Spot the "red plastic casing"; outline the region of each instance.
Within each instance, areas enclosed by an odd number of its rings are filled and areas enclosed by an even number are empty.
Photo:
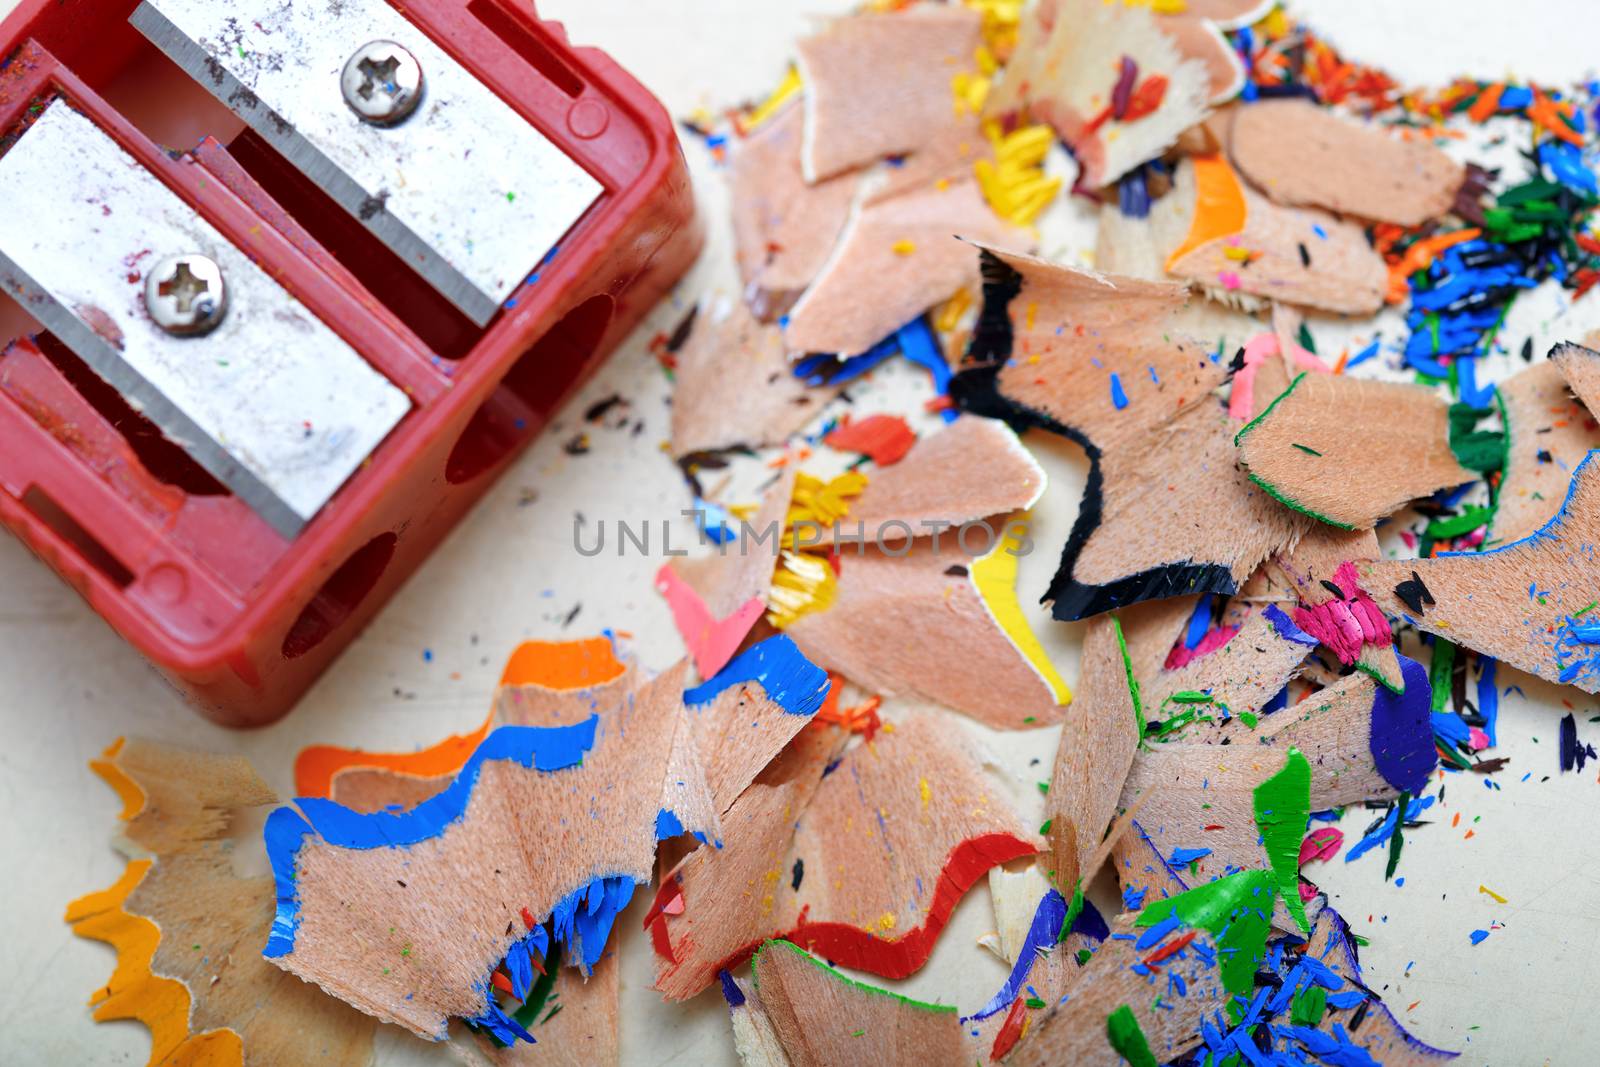
[[[572,393],[693,262],[701,242],[687,170],[670,118],[652,96],[602,52],[568,46],[562,29],[515,0],[413,0],[401,12],[596,178],[604,191],[538,271],[482,330],[454,312],[350,219],[237,124],[182,155],[170,154],[149,135],[175,127],[209,135],[231,118],[126,22],[136,0],[26,0],[0,27],[0,153],[44,102],[58,95],[92,119],[412,398],[413,409],[296,539],[288,540],[200,473],[48,335],[22,335],[0,355],[0,519],[206,715],[229,726],[263,725],[284,715]]]

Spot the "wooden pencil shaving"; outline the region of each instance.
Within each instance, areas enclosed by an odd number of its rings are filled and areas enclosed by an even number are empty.
[[[952,107],[951,77],[971,64],[980,41],[980,15],[963,6],[919,4],[895,13],[863,14],[839,19],[818,35],[797,41],[797,60],[805,87],[806,122],[801,157],[806,180],[814,182],[892,154],[915,153],[958,119]]]
[[[751,1067],[851,1064],[1430,1064],[1452,1056],[1412,1038],[1380,996],[1394,972],[1362,979],[1351,930],[1316,884],[1350,900],[1325,863],[1359,860],[1398,887],[1404,843],[1463,780],[1495,787],[1498,702],[1531,676],[1600,694],[1600,351],[1543,337],[1600,278],[1593,89],[1459,81],[1439,90],[1409,89],[1352,60],[1265,0],[885,1],[814,25],[766,101],[684,120],[726,175],[732,240],[650,349],[671,384],[670,417],[616,394],[583,415],[594,432],[626,428],[661,477],[627,489],[661,510],[663,556],[639,565],[662,602],[614,601],[597,638],[525,641],[460,732],[406,752],[314,745],[295,764],[299,801],[271,814],[264,836],[273,879],[235,879],[218,844],[234,809],[272,800],[246,765],[128,742],[96,766],[128,800],[127,836],[139,852],[119,885],[72,905],[74,930],[115,943],[121,956],[96,1017],[140,1017],[152,1028],[152,1063],[366,1062],[379,1019],[487,1065],[648,1060],[624,1044],[639,952],[669,1010],[720,986],[738,1055]],[[1004,965],[981,1003],[912,998],[860,978],[937,980],[981,949],[944,937],[961,900],[982,879],[991,891],[978,942]],[[1585,770],[1578,714],[1560,725],[1560,769]],[[597,465],[576,442],[559,465],[577,478],[619,478]]]
[[[728,171],[735,253],[744,288],[744,297],[757,320],[770,323],[786,311],[814,279],[826,261],[846,221],[858,191],[860,176],[849,172],[820,182],[807,182],[802,173],[801,148],[805,119],[804,104],[794,100],[736,144]]]
[[[704,781],[683,778],[699,761],[674,758],[690,729],[680,698],[683,668],[648,683],[616,718],[548,728],[504,726],[492,731],[445,792],[406,812],[358,816],[330,802],[301,799],[302,815],[280,808],[266,830],[281,899],[268,955],[274,962],[384,1020],[399,1022],[422,1036],[443,1038],[449,1016],[473,1020],[500,1036],[521,1034],[487,992],[490,974],[502,963],[549,947],[542,922],[553,921],[558,937],[591,968],[601,959],[610,924],[637,884],[649,882],[660,812],[669,812],[678,833],[687,828],[713,838],[719,830]],[[540,812],[553,819],[565,810],[573,832],[553,840],[509,813]],[[578,820],[592,796],[611,794],[603,821]],[[353,914],[341,902],[361,899],[365,907]],[[393,961],[373,968],[373,951]],[[351,943],[371,946],[359,956],[348,951]],[[526,888],[513,896],[498,886],[513,884]],[[447,912],[432,902],[450,899]]]
[[[1240,106],[1234,113],[1229,142],[1229,156],[1242,173],[1273,200],[1284,205],[1319,207],[1339,214],[1412,227],[1448,213],[1465,178],[1465,168],[1441,150],[1422,140],[1398,138],[1375,126],[1342,118],[1308,100],[1264,100]]]
[[[1275,549],[1293,544],[1309,522],[1281,507],[1234,466],[1228,415],[1209,392],[1226,379],[1227,366],[1172,330],[1171,319],[1186,299],[1182,287],[1097,275],[1027,257],[985,250],[985,321],[995,326],[979,333],[956,392],[970,409],[1067,435],[1085,446],[1094,467],[1055,578],[1045,595],[1057,619],[1079,619],[1123,605],[1195,591],[1231,592]],[[1186,476],[1173,478],[1171,456],[1181,456]],[[1207,521],[1199,521],[1199,501],[1206,501]]]
[[[836,597],[830,607],[792,621],[784,630],[810,659],[849,678],[872,693],[935,702],[964,713],[992,727],[1016,729],[1059,721],[1061,698],[1001,626],[970,575],[975,559],[961,550],[957,535],[945,534],[940,548],[930,536],[882,547],[840,550]],[[896,637],[915,631],[918,639],[907,642]]]
[[[1481,553],[1420,560],[1379,560],[1360,568],[1362,583],[1389,615],[1405,618],[1418,628],[1492,657],[1549,681],[1572,685],[1588,693],[1600,692],[1600,667],[1587,616],[1600,597],[1600,577],[1591,560],[1600,531],[1600,468],[1591,452],[1577,467],[1561,510],[1543,527],[1521,540]]]
[[[847,531],[881,542],[893,542],[949,530],[946,536],[955,541],[962,525],[1032,507],[1046,490],[1044,472],[1006,424],[993,419],[965,418],[917,442],[902,461],[872,477],[859,497],[853,499],[845,521],[819,532],[822,544],[830,544]],[[999,538],[992,529],[974,532],[969,540],[974,553],[986,551]]]
[[[863,353],[893,331],[962,287],[977,282],[971,249],[957,238],[1021,249],[1032,246],[1029,236],[997,218],[983,199],[976,179],[964,179],[911,191],[862,207],[846,228],[828,262],[789,313],[782,337],[790,353]]]
[[[913,1062],[954,1067],[967,1058],[955,1007],[927,1004],[856,983],[789,941],[769,941],[756,953],[752,963],[753,991],[792,1067],[813,1067],[855,1061],[860,1057],[883,1063]]]
[[[1166,270],[1171,276],[1194,283],[1218,299],[1229,300],[1239,296],[1280,301],[1342,314],[1370,315],[1381,309],[1387,284],[1387,270],[1359,227],[1317,209],[1279,206],[1242,181],[1224,157],[1214,156],[1182,160],[1174,174],[1173,192],[1152,206],[1151,218],[1166,250]]]
[[[737,447],[779,444],[815,418],[839,389],[826,386],[811,386],[793,375],[781,327],[758,323],[744,303],[721,299],[697,315],[688,340],[676,355],[677,375],[672,416],[672,452],[678,458]]]
[[[130,860],[117,884],[72,902],[65,915],[76,935],[110,943],[117,951],[117,970],[91,1000],[97,1021],[135,1019],[147,1025],[151,1035],[150,1064],[268,1065],[315,1060],[344,1067],[367,1067],[373,1056],[374,1021],[271,966],[260,954],[272,926],[275,893],[271,877],[242,878],[234,874],[227,836],[234,815],[277,799],[243,758],[204,754],[136,739],[116,741],[91,767],[118,793],[124,804],[120,843]]]
[[[1017,50],[986,107],[989,115],[1000,115],[1026,106],[1033,116],[1053,126],[1079,159],[1082,184],[1095,189],[1114,181],[1174,143],[1181,132],[1204,119],[1213,90],[1211,46],[1206,44],[1206,58],[1189,57],[1146,6],[1108,5],[1095,0],[1043,0],[1023,14]]]
[[[1475,480],[1474,473],[1462,467],[1451,451],[1447,403],[1430,390],[1420,387],[1302,372],[1266,410],[1237,434],[1239,457],[1254,481],[1286,506],[1341,529],[1367,529],[1414,499]],[[1377,432],[1351,433],[1351,427],[1375,425]],[[1381,423],[1368,413],[1382,412]]]
[[[664,878],[646,920],[657,958],[657,988],[670,1000],[686,999],[716,980],[718,971],[738,965],[767,938],[784,937],[842,964],[892,978],[905,977],[922,967],[957,901],[991,866],[1034,853],[1038,844],[997,796],[972,758],[931,719],[913,717],[853,748],[830,771],[840,736],[819,725],[803,731],[737,802],[724,819],[724,849],[698,849]]]
[[[1597,361],[1593,352],[1574,345],[1559,346],[1548,361],[1531,366],[1500,383],[1498,391],[1503,411],[1505,435],[1505,458],[1498,505],[1485,542],[1502,545],[1524,539],[1545,525],[1559,510],[1574,471],[1590,450],[1600,446],[1600,431],[1586,405],[1572,398],[1579,390],[1574,383]]]

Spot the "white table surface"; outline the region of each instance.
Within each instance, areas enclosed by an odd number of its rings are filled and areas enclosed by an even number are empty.
[[[511,469],[285,722],[250,734],[225,731],[199,718],[65,586],[11,539],[0,537],[0,849],[6,869],[0,927],[0,1064],[144,1063],[149,1037],[138,1023],[92,1024],[86,1001],[113,969],[109,947],[73,938],[60,917],[68,900],[113,883],[124,864],[109,844],[119,805],[85,763],[121,733],[244,754],[286,796],[295,752],[314,741],[397,749],[423,745],[479,723],[505,655],[520,638],[588,635],[608,626],[632,630],[643,663],[664,668],[682,652],[667,610],[649,581],[659,559],[579,558],[570,545],[573,511],[616,520],[673,517],[689,497],[659,446],[667,433],[666,383],[644,343],[705,291],[734,292],[721,178],[699,144],[686,146],[711,232],[707,255],[680,287],[677,307],[661,307],[547,433]],[[1367,980],[1423,1040],[1465,1051],[1465,1064],[1593,1063],[1600,1026],[1590,995],[1600,974],[1600,865],[1591,849],[1600,789],[1592,774],[1556,775],[1556,725],[1564,696],[1579,709],[1580,735],[1600,740],[1593,700],[1502,671],[1502,685],[1520,681],[1531,700],[1506,699],[1497,752],[1513,760],[1488,789],[1476,775],[1454,776],[1432,826],[1407,834],[1401,886],[1383,883],[1381,855],[1308,869],[1370,946],[1363,951]],[[781,76],[793,40],[815,16],[847,7],[836,0],[548,0],[543,13],[566,20],[573,41],[602,46],[660,95],[674,116],[761,95]],[[1586,0],[1541,0],[1516,6],[1460,0],[1307,0],[1295,6],[1355,58],[1384,66],[1406,81],[1525,71],[1555,84],[1587,73],[1600,17]],[[716,992],[668,1009],[649,988],[651,963],[636,904],[619,925],[623,958],[622,1050],[627,1063],[734,1064],[726,1013]],[[965,898],[925,971],[899,986],[915,995],[975,1008],[1004,980],[1005,967],[973,944],[993,924],[983,883]],[[1048,777],[1057,730],[997,735],[961,722],[986,750],[1027,820],[1038,814],[1037,779]],[[615,392],[629,398],[643,433],[591,428],[592,453],[572,458],[559,446],[579,428],[583,407]],[[1063,534],[1082,484],[1082,453],[1051,447],[1052,496]],[[387,1027],[379,1038],[380,1063],[447,1063],[447,1053]],[[920,382],[892,370],[857,393],[858,410],[881,410]],[[1049,552],[1023,568],[1030,591],[1049,573]],[[1356,812],[1343,823],[1352,843],[1367,819]],[[1504,923],[1475,948],[1467,932]],[[265,863],[241,848],[243,869],[259,872]],[[1070,647],[1062,663],[1070,681],[1077,675]],[[1478,891],[1482,884],[1508,899],[1503,906]]]

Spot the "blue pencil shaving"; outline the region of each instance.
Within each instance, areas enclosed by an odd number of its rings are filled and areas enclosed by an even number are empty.
[[[1135,947],[1142,951],[1150,949],[1164,940],[1183,925],[1182,921],[1177,915],[1173,914],[1147,929],[1138,939]]]
[[[1361,839],[1345,856],[1345,862],[1352,862],[1371,849],[1388,841],[1395,831],[1400,806],[1396,805],[1390,809],[1383,822],[1378,828]],[[1411,822],[1424,810],[1432,806],[1436,799],[1433,795],[1413,799],[1406,805],[1405,822]]]
[[[515,1045],[518,1040],[532,1044],[536,1042],[532,1035],[501,1008],[485,983],[482,992],[487,1005],[482,1013],[465,1020],[470,1024],[487,1031],[503,1045],[510,1046]]]
[[[1374,340],[1359,352],[1348,360],[1345,365],[1346,370],[1360,365],[1376,357],[1379,352],[1380,344],[1379,340]]]
[[[1499,704],[1499,694],[1495,683],[1496,665],[1497,661],[1490,657],[1479,655],[1480,672],[1477,687],[1477,699],[1478,711],[1485,721],[1483,731],[1491,747],[1497,744],[1496,734]]]
[[[1443,739],[1451,746],[1467,743],[1470,738],[1470,728],[1460,715],[1450,712],[1431,712],[1431,728],[1436,736]]]
[[[1567,616],[1557,630],[1553,643],[1554,660],[1559,670],[1560,681],[1565,684],[1600,672],[1600,621]]]
[[[1186,627],[1184,638],[1185,647],[1189,649],[1196,648],[1209,630],[1211,623],[1212,594],[1202,594],[1198,599]]]
[[[780,634],[753,646],[740,654],[709,680],[684,692],[683,701],[692,707],[709,703],[728,688],[751,682],[757,682],[770,699],[788,713],[810,716],[819,710],[830,688],[827,673],[807,660],[788,635]]]
[[[706,501],[697,497],[693,509],[698,530],[705,542],[721,545],[728,543],[735,539],[734,521],[728,511],[718,504]]]
[[[1125,409],[1130,404],[1118,374],[1113,371],[1110,375],[1110,395],[1115,408],[1119,410]]]
[[[1173,867],[1181,867],[1212,854],[1212,850],[1208,848],[1175,848],[1168,861]]]
[[[1503,89],[1498,101],[1498,111],[1505,112],[1521,110],[1533,102],[1533,94],[1531,88],[1516,86],[1508,86]]]
[[[1279,1033],[1300,1043],[1310,1054],[1331,1067],[1382,1067],[1363,1047],[1353,1044],[1343,1026],[1335,1021],[1329,1032],[1308,1027],[1294,1026],[1283,1026],[1276,1028]]]
[[[1288,614],[1275,604],[1268,604],[1263,611],[1264,616],[1278,636],[1284,639],[1314,648],[1319,642],[1317,638],[1306,632],[1297,625]]]

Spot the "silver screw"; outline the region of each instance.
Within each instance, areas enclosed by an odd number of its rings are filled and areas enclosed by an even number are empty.
[[[404,47],[392,41],[378,40],[363,45],[347,62],[340,77],[344,100],[363,121],[374,125],[387,126],[401,123],[415,110],[423,95],[424,76],[416,58]]]
[[[227,292],[221,269],[211,258],[196,253],[165,257],[146,274],[144,298],[147,310],[154,322],[167,333],[179,336],[195,336],[209,333],[224,319],[227,309]]]

